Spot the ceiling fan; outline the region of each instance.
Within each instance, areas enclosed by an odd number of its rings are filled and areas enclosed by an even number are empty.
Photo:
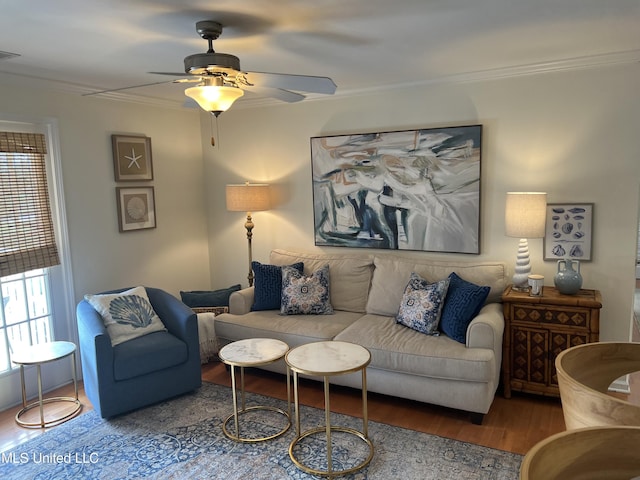
[[[216,116],[230,108],[234,101],[244,95],[244,90],[251,91],[287,102],[295,102],[303,100],[305,96],[299,92],[326,94],[335,94],[336,86],[332,79],[327,77],[258,72],[246,72],[241,70],[239,58],[230,54],[214,52],[213,43],[221,34],[223,29],[222,24],[212,20],[196,22],[196,30],[201,37],[209,42],[207,52],[190,55],[184,58],[184,73],[166,72],[147,72],[154,74],[184,77],[186,72],[190,77],[173,80],[172,83],[185,83],[198,82],[197,86],[187,88],[184,93],[193,99],[205,110]],[[137,87],[127,87],[90,93],[92,95]],[[139,85],[138,87],[170,82],[156,82],[151,84]]]

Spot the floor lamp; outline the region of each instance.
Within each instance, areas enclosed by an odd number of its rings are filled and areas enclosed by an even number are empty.
[[[520,238],[516,264],[512,281],[514,291],[528,291],[528,277],[531,271],[529,257],[528,238],[543,238],[545,234],[546,208],[546,193],[538,192],[508,192],[506,197],[505,216],[505,232],[506,236]]]
[[[245,223],[245,227],[247,232],[249,266],[248,281],[249,286],[253,286],[254,275],[252,268],[252,232],[254,225],[252,221],[251,212],[268,210],[270,206],[269,184],[251,184],[248,182],[244,184],[232,185],[226,185],[226,207],[228,211],[243,211],[247,213],[247,218]]]

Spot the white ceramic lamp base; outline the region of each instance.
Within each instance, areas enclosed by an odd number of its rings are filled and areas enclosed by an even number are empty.
[[[512,289],[518,291],[528,291],[529,288],[528,283],[528,277],[531,272],[528,243],[527,239],[521,238],[519,242],[518,252],[514,272],[512,279],[513,284]]]

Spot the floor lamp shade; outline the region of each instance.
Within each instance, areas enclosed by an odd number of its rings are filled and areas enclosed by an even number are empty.
[[[226,207],[228,211],[237,211],[252,212],[268,210],[270,207],[270,193],[268,184],[248,184],[226,185]]]
[[[531,271],[529,257],[528,238],[543,238],[545,234],[546,210],[546,193],[538,192],[508,192],[506,197],[505,214],[505,232],[507,236],[519,238],[520,240],[513,281],[514,290],[526,290],[528,286],[528,276]]]
[[[248,282],[249,286],[253,285],[254,274],[252,268],[252,232],[254,225],[252,221],[251,212],[268,210],[270,207],[270,192],[268,184],[247,184],[231,185],[226,185],[226,206],[228,211],[239,211],[246,212],[247,218],[245,224],[247,233],[249,265]]]

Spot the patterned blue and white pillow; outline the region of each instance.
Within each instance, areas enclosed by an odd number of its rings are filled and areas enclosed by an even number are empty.
[[[458,276],[454,271],[448,277],[450,282],[441,318],[440,329],[449,337],[461,343],[466,343],[466,334],[468,326],[484,305],[490,290],[490,286],[480,286],[467,281]]]
[[[438,326],[449,283],[449,278],[433,283],[429,283],[419,275],[412,271],[408,284],[405,289],[396,320],[399,323],[422,333],[429,335],[438,335]]]
[[[294,268],[288,266],[282,267],[282,293],[280,313],[284,315],[305,314],[325,315],[326,314],[334,314],[330,299],[329,265],[327,264],[314,272],[310,275],[306,276],[298,271]]]
[[[254,302],[251,308],[252,311],[269,310],[277,310],[281,308],[282,278],[282,266],[262,264],[256,261],[252,261],[252,268],[255,277],[254,282]],[[289,265],[302,273],[304,265],[302,261]]]
[[[164,325],[152,307],[144,287],[139,286],[119,293],[107,294],[88,294],[83,297],[101,316],[113,346],[150,333],[167,330]]]

